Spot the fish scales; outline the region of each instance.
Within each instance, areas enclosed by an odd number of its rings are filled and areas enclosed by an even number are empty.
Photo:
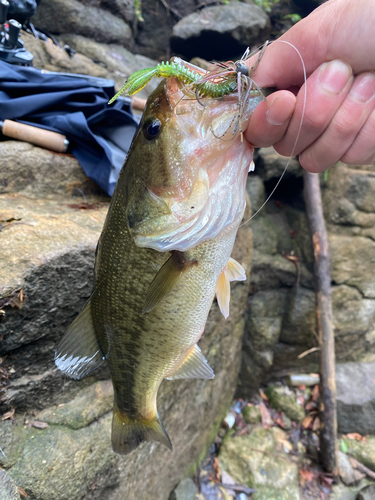
[[[237,111],[236,96],[227,96],[219,100],[207,99],[204,107],[194,100],[185,101],[178,80],[171,78],[161,83],[150,97],[141,123],[119,177],[96,252],[94,291],[89,302],[62,339],[55,358],[57,366],[70,376],[80,379],[107,359],[114,387],[114,411],[112,431],[112,443],[114,451],[127,454],[144,441],[156,440],[172,448],[170,440],[158,415],[156,402],[159,386],[165,378],[213,378],[213,373],[197,344],[202,334],[215,293],[224,316],[229,314],[229,281],[246,279],[242,267],[230,258],[237,230],[245,209],[245,188],[248,169],[252,158],[250,145],[242,143],[233,126]],[[252,110],[262,98],[247,107],[242,119],[248,119]]]

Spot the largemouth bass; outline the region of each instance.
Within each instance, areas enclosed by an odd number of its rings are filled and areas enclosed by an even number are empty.
[[[145,111],[117,184],[97,248],[94,291],[84,310],[72,324],[61,341],[55,356],[56,366],[72,378],[82,378],[107,359],[114,387],[114,409],[112,431],[113,451],[124,454],[129,453],[144,441],[159,441],[172,449],[172,444],[158,415],[156,402],[159,386],[164,379],[213,378],[214,374],[198,346],[215,293],[224,316],[229,314],[230,281],[246,279],[244,269],[230,257],[236,234],[245,209],[245,185],[252,158],[252,147],[241,139],[238,124],[238,96],[233,94],[217,99],[206,97],[203,103],[186,95],[181,82],[172,77],[163,81],[148,99]],[[244,124],[263,97],[253,94],[241,107],[241,119]]]

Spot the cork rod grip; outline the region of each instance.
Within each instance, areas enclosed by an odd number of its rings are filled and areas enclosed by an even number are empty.
[[[69,143],[64,135],[54,132],[9,120],[4,120],[2,132],[5,136],[28,142],[33,144],[59,153],[66,153]]]

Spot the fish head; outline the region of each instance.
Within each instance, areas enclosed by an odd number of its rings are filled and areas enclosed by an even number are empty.
[[[128,171],[127,180],[127,218],[130,231],[137,245],[163,251],[177,250],[185,251],[208,239],[216,237],[221,230],[241,220],[245,206],[245,184],[252,157],[252,146],[241,139],[240,127],[245,127],[252,111],[261,100],[261,96],[250,97],[243,104],[240,112],[237,93],[217,98],[207,97],[198,99],[190,89],[173,77],[163,81],[149,97],[139,128],[132,145],[124,169]]]

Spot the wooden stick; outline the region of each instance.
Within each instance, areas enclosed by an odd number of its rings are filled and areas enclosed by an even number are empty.
[[[320,418],[321,422],[320,433],[320,449],[322,463],[326,471],[337,477],[337,438],[336,391],[334,334],[332,318],[330,261],[327,236],[324,219],[319,180],[319,175],[304,171],[304,194],[312,237],[315,263],[314,267],[316,294],[316,303],[320,352]]]

